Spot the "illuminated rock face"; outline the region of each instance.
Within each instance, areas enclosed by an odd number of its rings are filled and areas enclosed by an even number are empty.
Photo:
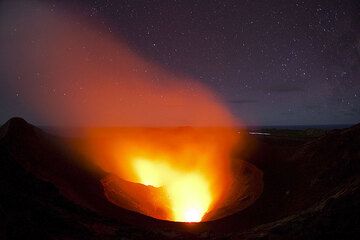
[[[91,156],[109,175],[102,181],[107,198],[117,205],[159,219],[184,222],[195,222],[206,221],[220,218],[245,208],[255,201],[262,191],[262,175],[260,171],[250,164],[239,160],[232,160],[230,156],[235,143],[239,140],[232,129],[224,128],[175,128],[137,129],[121,129],[117,131],[111,130],[111,133],[103,129],[92,133],[90,142]]]
[[[184,183],[178,183],[185,188],[174,188],[169,190],[161,186],[155,187],[126,181],[114,175],[110,175],[102,180],[106,196],[111,202],[121,207],[147,215],[159,219],[184,222],[196,222],[214,220],[233,214],[244,209],[249,206],[261,195],[263,186],[262,177],[262,172],[250,163],[238,161],[238,163],[241,167],[238,172],[238,176],[235,177],[226,198],[224,197],[215,204],[210,205],[212,200],[210,192],[202,192],[201,187],[196,185],[196,181],[191,187],[191,179],[185,179]],[[190,188],[186,188],[186,184],[189,184]],[[176,198],[171,200],[170,196]],[[198,188],[200,189],[197,193]]]

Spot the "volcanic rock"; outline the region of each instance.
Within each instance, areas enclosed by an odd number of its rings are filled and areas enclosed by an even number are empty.
[[[104,193],[102,184],[107,178],[105,173],[93,166],[85,165],[85,158],[66,146],[64,139],[48,134],[19,118],[13,118],[3,125],[0,130],[0,239],[190,239],[356,239],[360,232],[360,124],[351,128],[326,132],[318,138],[314,136],[298,138],[282,136],[249,136],[242,149],[237,153],[239,158],[254,165],[262,171],[264,180],[263,193],[253,204],[241,211],[217,220],[190,225],[156,220],[135,212],[123,209],[109,202]]]

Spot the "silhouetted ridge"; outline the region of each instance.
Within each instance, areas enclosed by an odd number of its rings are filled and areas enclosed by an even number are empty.
[[[360,133],[360,123],[359,123],[357,124],[356,124],[352,126],[346,130],[344,131],[353,131],[354,133],[357,132],[355,133]]]
[[[119,219],[119,221],[136,224],[152,223],[156,224],[157,221],[143,215],[120,208],[108,201],[105,197],[103,187],[100,180],[104,177],[105,173],[96,167],[91,165],[85,157],[76,151],[63,139],[49,134],[19,118],[12,118],[5,123],[0,129],[0,166],[2,166],[4,171],[4,166],[15,166],[10,169],[16,168],[26,173],[30,177],[38,180],[47,182],[59,191],[60,195],[72,203],[85,209],[93,211],[103,216]],[[13,170],[7,170],[8,176],[5,181],[14,181],[12,175]],[[0,183],[3,176],[0,175]],[[14,189],[10,191],[22,191]],[[84,162],[89,163],[84,166]],[[0,184],[0,193],[2,188]]]
[[[14,117],[10,119],[5,123],[5,124],[1,126],[0,131],[0,139],[6,135],[14,137],[16,137],[35,134],[34,133],[35,131],[35,127],[30,124],[23,119],[19,117]]]

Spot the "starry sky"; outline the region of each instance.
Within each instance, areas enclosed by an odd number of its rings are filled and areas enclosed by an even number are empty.
[[[213,90],[224,102],[234,116],[249,125],[306,125],[329,124],[353,124],[360,121],[360,2],[356,0],[345,0],[319,1],[315,0],[229,1],[131,1],[100,0],[96,1],[38,1],[51,13],[71,13],[93,23],[115,38],[123,39],[134,52],[174,74],[190,76]],[[6,52],[2,43],[0,51],[4,53],[0,63],[0,121],[3,122],[13,115],[19,115],[27,119],[36,119],[33,112],[18,100],[24,90],[20,88],[10,89],[8,85],[12,81],[21,81],[21,76],[16,74],[16,65],[12,69],[13,74],[8,73],[9,67],[4,64],[10,53]],[[1,31],[2,38],[21,28],[7,21],[8,26]],[[35,12],[37,4],[32,5],[25,1],[19,1]],[[5,4],[0,4],[0,14],[7,11]],[[38,79],[42,74],[37,72]]]

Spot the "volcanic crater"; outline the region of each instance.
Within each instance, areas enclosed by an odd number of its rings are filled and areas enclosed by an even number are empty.
[[[238,159],[238,169],[233,166],[233,170],[241,177],[235,180],[230,189],[246,189],[232,193],[227,201],[206,213],[200,223],[183,223],[160,220],[152,217],[159,213],[152,212],[145,206],[148,202],[139,202],[126,192],[126,188],[137,189],[145,196],[150,196],[161,188],[148,186],[128,181],[107,172],[86,160],[86,156],[68,145],[69,141],[81,145],[79,139],[59,137],[49,134],[19,118],[13,118],[3,125],[0,130],[1,182],[1,234],[11,239],[17,238],[52,238],[57,237],[71,239],[117,239],[125,236],[130,239],[201,239],[205,238],[220,239],[265,239],[275,237],[279,239],[302,239],[310,237],[320,239],[338,238],[351,239],[357,234],[359,227],[359,185],[359,160],[360,128],[358,124],[351,128],[326,132],[317,135],[309,134],[293,137],[277,134],[270,136],[247,136],[247,141],[233,153],[233,159]]]

